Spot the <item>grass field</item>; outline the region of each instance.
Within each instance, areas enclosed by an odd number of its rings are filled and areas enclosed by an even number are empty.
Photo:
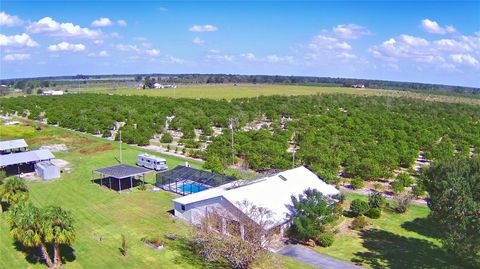
[[[170,234],[188,235],[192,229],[184,222],[173,218],[167,211],[172,209],[171,199],[176,195],[163,191],[156,192],[135,190],[118,193],[92,183],[92,169],[115,164],[118,151],[117,143],[104,140],[58,128],[44,126],[41,131],[37,131],[31,126],[0,126],[0,140],[24,137],[33,150],[41,145],[63,143],[69,148],[69,152],[55,153],[56,157],[69,162],[73,172],[62,174],[61,179],[49,182],[29,182],[30,200],[37,206],[59,205],[71,212],[76,222],[77,237],[72,247],[64,250],[67,268],[203,268],[208,267],[195,257],[181,240],[167,241],[165,249],[161,251],[154,250],[141,243],[141,237]],[[0,268],[45,268],[35,251],[25,249],[15,244],[9,233],[5,212],[0,217]],[[124,146],[123,153],[124,162],[134,164],[136,155],[144,150],[131,146]],[[284,268],[308,268],[310,267],[280,256],[278,259]],[[121,256],[119,250],[122,234],[126,236],[129,247],[128,256]],[[184,163],[183,159],[163,155],[171,168]],[[155,176],[151,174],[147,176],[147,182],[153,182]],[[190,160],[192,167],[200,167],[199,163]]]
[[[368,219],[371,226],[368,230],[361,232],[354,231],[349,229],[347,233],[337,236],[336,240],[332,246],[328,248],[317,247],[316,250],[320,252],[337,258],[343,260],[356,263],[362,266],[372,268],[468,268],[464,266],[459,261],[454,259],[442,250],[440,241],[438,237],[441,232],[434,224],[427,219],[429,212],[428,207],[412,205],[406,213],[402,214],[395,213],[390,210],[384,210],[380,219]],[[347,199],[347,203],[356,198],[367,200],[367,197],[356,194],[348,194]],[[352,219],[345,218],[348,224]]]
[[[334,94],[339,93],[366,96],[370,96],[374,95],[381,96],[406,97],[429,101],[459,103],[463,103],[476,105],[480,105],[480,98],[471,98],[449,95],[436,95],[425,93],[419,93],[403,91],[368,89],[357,89],[345,87],[305,86],[294,85],[246,84],[239,84],[238,86],[218,84],[214,85],[179,85],[177,89],[152,89],[146,90],[130,88],[107,88],[93,87],[77,89],[75,88],[69,89],[69,92],[89,92],[113,94],[128,95],[139,95],[168,97],[185,98],[199,98],[222,99],[244,98],[273,95],[304,95],[327,94]]]

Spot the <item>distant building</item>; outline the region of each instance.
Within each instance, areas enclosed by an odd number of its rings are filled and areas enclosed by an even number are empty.
[[[63,95],[64,93],[63,91],[59,90],[42,90],[41,93],[41,95],[50,96],[54,96]]]
[[[352,88],[365,88],[365,85],[363,84],[356,84],[352,85]]]
[[[153,85],[155,89],[171,88],[177,88],[177,85],[173,84],[164,84],[156,83]]]

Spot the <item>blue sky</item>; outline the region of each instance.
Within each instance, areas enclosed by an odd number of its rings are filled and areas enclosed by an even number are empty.
[[[426,82],[480,87],[480,1],[287,1],[224,1],[17,1],[0,1],[0,78],[60,75],[130,73],[229,73],[327,76]]]

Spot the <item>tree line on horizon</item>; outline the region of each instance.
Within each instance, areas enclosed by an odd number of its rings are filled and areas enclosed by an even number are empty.
[[[35,78],[26,78],[4,79],[0,80],[0,84],[23,90],[33,89],[34,85],[42,85],[43,88],[46,83],[52,83],[55,85],[61,85],[76,84],[87,81],[93,83],[100,78],[102,83],[109,82],[126,82],[130,81],[140,82],[147,77],[154,78],[158,81],[164,83],[189,84],[233,84],[237,83],[270,84],[302,85],[351,87],[352,85],[361,84],[368,88],[436,93],[438,92],[475,95],[480,94],[480,88],[448,85],[410,82],[347,78],[319,77],[311,76],[291,76],[269,75],[248,75],[226,74],[163,74],[156,73],[152,74],[136,74],[88,75],[62,76],[58,76]]]

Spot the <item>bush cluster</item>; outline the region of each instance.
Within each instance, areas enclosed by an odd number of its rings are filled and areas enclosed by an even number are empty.
[[[371,208],[367,211],[366,216],[372,219],[376,219],[380,218],[381,214],[381,210],[378,208]]]
[[[350,205],[350,210],[354,216],[360,216],[365,214],[369,210],[369,206],[367,202],[360,199],[356,199],[352,201]]]
[[[368,223],[367,219],[363,216],[358,216],[352,221],[352,225],[351,228],[355,230],[363,230],[368,224]]]
[[[355,190],[362,188],[364,184],[363,179],[359,178],[360,177],[356,177],[351,180],[352,189],[353,188]]]
[[[330,233],[320,233],[315,240],[315,243],[320,246],[324,247],[328,247],[332,245],[334,241],[334,236]]]

